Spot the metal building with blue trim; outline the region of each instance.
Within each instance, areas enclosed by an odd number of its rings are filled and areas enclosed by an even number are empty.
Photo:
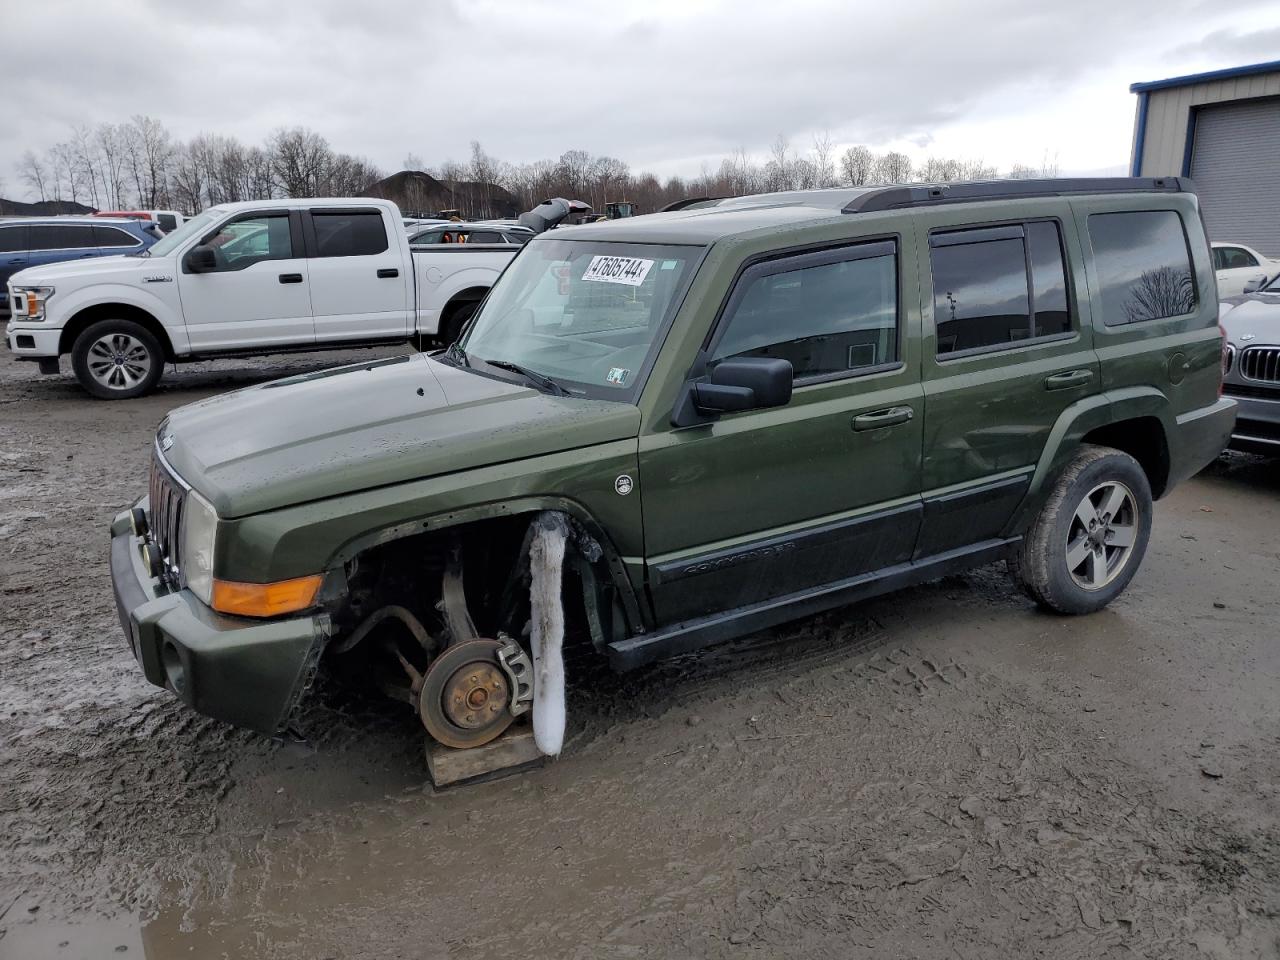
[[[1280,256],[1280,60],[1130,85],[1130,90],[1138,96],[1130,172],[1135,176],[1187,175],[1196,182],[1211,239],[1247,244],[1270,256]]]

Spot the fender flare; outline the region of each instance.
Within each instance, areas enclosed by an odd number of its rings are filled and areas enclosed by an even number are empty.
[[[342,575],[344,565],[360,553],[373,547],[422,533],[442,531],[484,520],[525,515],[533,516],[544,511],[560,511],[571,517],[600,548],[601,554],[598,564],[603,564],[608,574],[608,579],[620,599],[629,630],[634,634],[644,633],[646,623],[641,606],[621,557],[604,528],[582,504],[569,498],[547,495],[532,495],[470,506],[462,509],[426,516],[370,531],[346,541],[331,554],[324,566],[325,573]]]

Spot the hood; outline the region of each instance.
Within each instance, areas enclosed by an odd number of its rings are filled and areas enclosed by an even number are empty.
[[[17,285],[56,285],[60,279],[69,277],[78,280],[90,280],[99,279],[109,282],[113,275],[132,274],[143,272],[167,272],[172,275],[173,265],[165,258],[156,259],[127,255],[114,255],[110,256],[80,258],[27,268],[13,274],[8,282]]]
[[[220,517],[233,518],[367,489],[638,436],[640,413],[631,403],[549,396],[521,384],[496,380],[416,354],[327,370],[255,386],[176,409],[161,427],[161,437],[174,439],[164,454],[176,473],[214,504]]]
[[[1228,342],[1240,348],[1261,344],[1273,345],[1280,344],[1280,291],[1248,295],[1223,302],[1220,314],[1220,321],[1227,334]]]

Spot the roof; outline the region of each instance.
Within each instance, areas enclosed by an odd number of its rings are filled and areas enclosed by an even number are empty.
[[[1280,72],[1280,60],[1181,76],[1160,80],[1134,83],[1130,85],[1130,92],[1146,92],[1214,81],[1274,72]]]
[[[678,210],[558,229],[554,239],[685,244],[703,244],[760,229],[836,220],[845,216],[943,204],[1098,194],[1193,190],[1190,181],[1174,177],[1158,178],[1075,178],[1023,179],[880,185],[869,187],[808,190],[707,200]]]
[[[257,200],[219,203],[206,208],[239,213],[243,211],[318,207],[322,208],[343,207],[359,207],[386,206],[389,202],[380,198],[360,197],[322,197],[318,198],[300,198]]]
[[[129,217],[106,217],[94,215],[48,215],[40,216],[6,217],[0,220],[0,225],[28,225],[32,224],[45,225],[119,225],[150,224],[150,221],[144,221]]]
[[[554,239],[569,239],[563,231],[571,231],[573,239],[589,239],[660,243],[706,244],[725,237],[767,227],[778,227],[804,222],[840,218],[842,209],[855,199],[878,188],[844,188],[795,191],[727,198],[671,212],[649,214],[570,227],[559,227],[549,236]]]

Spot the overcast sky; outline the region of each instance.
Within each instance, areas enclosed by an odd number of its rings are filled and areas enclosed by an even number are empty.
[[[766,3],[743,0],[389,0],[385,2],[253,0],[57,0],[46,2],[3,1],[5,48],[0,67],[6,122],[0,126],[0,196],[28,196],[15,170],[24,149],[42,152],[80,123],[122,122],[137,113],[157,117],[181,140],[204,131],[260,143],[277,126],[304,125],[322,133],[337,150],[362,155],[390,172],[412,151],[432,166],[449,157],[464,159],[473,138],[499,159],[527,162],[574,148],[620,157],[636,170],[693,175],[741,146],[761,160],[779,132],[803,149],[824,128],[835,143],[902,149],[918,161],[931,154],[1000,165],[1056,158],[1062,173],[1124,173],[1130,150],[1135,101],[1129,83],[1280,58],[1280,4],[1275,0],[1049,1],[1037,0],[782,0]]]

